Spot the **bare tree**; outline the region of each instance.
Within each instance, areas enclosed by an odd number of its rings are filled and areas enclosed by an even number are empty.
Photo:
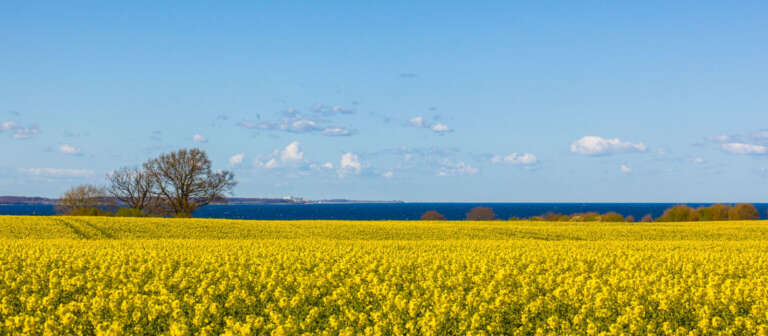
[[[109,184],[107,191],[112,196],[126,204],[131,208],[137,209],[148,213],[154,206],[156,198],[153,194],[155,183],[148,173],[137,168],[132,168],[124,167],[117,171],[113,172],[107,177]]]
[[[76,214],[85,212],[85,210],[97,209],[99,205],[104,205],[108,200],[104,188],[86,184],[70,188],[65,194],[61,196],[57,203],[55,208],[57,213],[62,214]]]
[[[211,168],[211,162],[204,151],[197,149],[183,149],[178,151],[161,155],[144,163],[144,169],[154,184],[154,194],[162,199],[165,203],[176,216],[191,216],[192,212],[198,208],[213,202],[223,200],[228,193],[229,195],[236,184],[233,173],[229,171],[221,171],[213,172]]]

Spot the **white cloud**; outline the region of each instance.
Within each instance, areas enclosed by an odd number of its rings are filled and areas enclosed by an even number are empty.
[[[333,169],[333,164],[331,162],[327,162],[322,165],[322,167],[323,167],[327,169]]]
[[[423,118],[424,117],[418,116],[409,120],[409,124],[415,127],[416,127],[420,128],[425,127],[425,122]]]
[[[441,123],[436,123],[430,127],[434,132],[441,133],[445,133],[453,131],[446,125]]]
[[[513,153],[503,157],[499,155],[496,155],[491,158],[491,163],[506,163],[516,165],[532,165],[537,163],[537,158],[535,155],[528,153],[519,154],[517,153]]]
[[[759,155],[768,154],[768,148],[767,146],[751,144],[743,143],[726,143],[721,145],[721,147],[724,151],[732,154],[751,155]]]
[[[29,175],[51,177],[86,177],[94,175],[94,170],[76,169],[70,169],[48,168],[26,168],[24,169],[20,169],[20,171]]]
[[[326,126],[329,121],[321,116],[315,115],[304,115],[295,110],[289,110],[283,113],[283,117],[277,120],[271,120],[256,122],[245,120],[241,121],[236,125],[250,129],[257,129],[279,131],[283,131],[293,133],[317,133],[328,136],[347,136],[355,134],[352,130],[342,127],[330,125]],[[339,113],[348,114],[354,113],[355,111],[338,106],[331,108],[324,105],[319,105],[313,109],[317,112]]]
[[[66,144],[59,146],[59,151],[62,153],[70,155],[76,155],[80,153],[80,149],[67,144]]]
[[[630,173],[632,170],[629,166],[625,164],[621,164],[620,169],[621,172],[624,173]]]
[[[286,162],[298,162],[303,160],[304,154],[300,149],[299,145],[301,144],[297,141],[294,141],[287,146],[281,151],[280,155],[281,161]]]
[[[265,168],[270,169],[277,168],[278,166],[278,165],[277,161],[273,158],[272,158],[263,165]]]
[[[344,175],[351,172],[351,173],[358,174],[361,172],[362,168],[358,155],[350,152],[343,154],[340,160],[340,175]]]
[[[207,143],[208,141],[206,138],[199,134],[195,134],[193,137],[193,141],[196,143]]]
[[[13,130],[19,127],[15,122],[11,121],[7,121],[0,123],[0,131],[6,131]]]
[[[443,161],[443,167],[440,168],[436,176],[456,176],[473,175],[478,174],[479,170],[463,162],[459,162],[455,163],[448,161]]]
[[[445,124],[441,123],[431,123],[423,118],[422,116],[418,116],[410,119],[408,123],[410,126],[418,128],[424,128],[429,129],[438,134],[444,134],[454,131]]]
[[[648,148],[642,143],[636,143],[624,142],[617,138],[608,139],[596,136],[585,136],[571,144],[570,149],[572,152],[584,155],[595,156],[627,152],[645,152]]]
[[[392,178],[394,174],[393,173],[391,170],[389,171],[388,171],[382,174],[383,177],[388,178]]]
[[[33,125],[28,127],[23,127],[15,122],[11,121],[7,121],[0,123],[0,132],[13,131],[12,138],[16,140],[23,140],[28,139],[38,134],[39,130],[37,126]]]
[[[39,130],[35,127],[30,127],[26,128],[17,128],[13,135],[13,139],[19,140],[23,140],[28,139],[39,133]]]
[[[692,161],[697,164],[702,164],[706,161],[703,158],[699,157],[696,158]]]
[[[233,166],[236,165],[241,164],[243,161],[245,155],[244,153],[240,153],[234,155],[229,158],[229,164]]]
[[[345,128],[339,127],[330,127],[323,129],[321,133],[324,135],[331,136],[347,136],[352,134],[353,133],[349,130]]]

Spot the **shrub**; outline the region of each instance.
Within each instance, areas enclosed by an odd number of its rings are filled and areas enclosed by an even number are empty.
[[[657,219],[657,221],[662,222],[675,222],[694,221],[698,221],[699,216],[696,210],[688,206],[684,205],[679,205],[666,209],[662,216]]]
[[[612,211],[606,213],[601,216],[601,221],[606,222],[624,222],[625,218],[622,215]]]
[[[635,217],[631,215],[629,215],[625,217],[625,222],[635,222]]]
[[[132,208],[120,208],[115,214],[116,217],[148,217],[148,215],[141,210],[140,209]]]
[[[576,213],[572,214],[569,218],[570,221],[579,222],[583,222],[600,221],[601,217],[599,213],[595,212],[587,212],[585,213]]]
[[[708,207],[701,207],[696,209],[699,216],[699,220],[705,221],[728,220],[731,207],[727,205],[719,204],[715,204]]]
[[[434,210],[429,210],[422,214],[421,219],[422,220],[445,220],[446,218],[440,213]]]
[[[651,214],[647,214],[643,216],[640,221],[643,222],[653,222],[653,218]]]
[[[731,207],[732,206],[721,204],[715,204],[709,207],[712,209],[712,219],[710,220],[728,220],[729,218],[729,214]]]
[[[518,217],[514,216],[511,217],[507,220],[512,221],[516,221],[520,220]]]
[[[495,213],[491,208],[487,207],[478,206],[471,209],[466,215],[466,220],[496,220],[497,218]]]
[[[738,204],[729,210],[729,214],[728,218],[731,220],[756,220],[760,219],[760,215],[756,208],[752,204],[742,203],[743,204]]]
[[[562,218],[560,217],[568,217],[563,215],[559,213],[555,213],[551,211],[550,211],[541,216],[545,221],[558,221]]]

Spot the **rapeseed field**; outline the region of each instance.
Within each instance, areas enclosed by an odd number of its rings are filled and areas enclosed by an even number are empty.
[[[148,219],[80,217],[0,217],[0,334],[54,335],[67,334],[102,335],[520,335],[768,335],[768,223],[759,221],[675,223],[425,222],[291,221],[246,221],[199,219]]]

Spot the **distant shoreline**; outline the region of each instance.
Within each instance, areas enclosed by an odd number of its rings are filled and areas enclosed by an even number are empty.
[[[224,202],[211,204],[215,205],[219,204],[224,205],[246,205],[269,204],[335,204],[358,203],[382,203],[386,204],[395,203],[406,203],[402,201],[380,201],[358,200],[337,199],[321,200],[306,200],[299,198],[245,198],[237,197],[235,198],[229,198]],[[12,196],[0,196],[0,205],[19,205],[24,204],[29,205],[36,204],[55,205],[59,200],[54,198],[36,197]]]

